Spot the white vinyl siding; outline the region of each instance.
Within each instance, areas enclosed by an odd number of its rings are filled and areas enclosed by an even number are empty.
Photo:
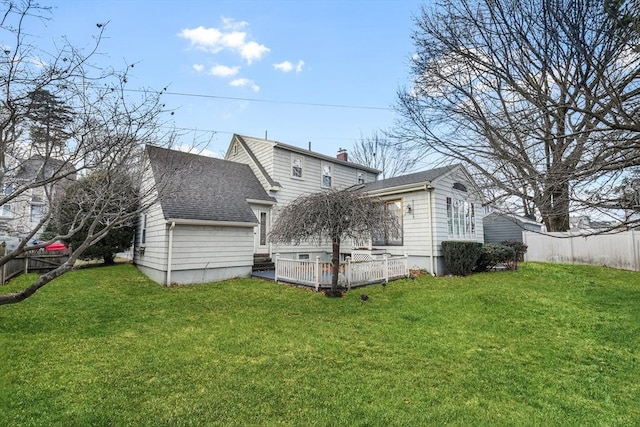
[[[136,240],[137,244],[135,255],[135,260],[136,264],[154,269],[161,270],[166,269],[166,265],[167,229],[168,227],[163,215],[159,204],[154,204],[146,213],[146,220],[144,252],[141,252],[142,228],[143,216],[139,217]]]
[[[253,262],[254,239],[253,228],[249,227],[194,226],[177,224],[174,230],[173,238],[172,271],[209,269],[244,266],[251,266]]]

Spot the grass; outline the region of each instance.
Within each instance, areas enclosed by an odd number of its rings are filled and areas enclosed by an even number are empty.
[[[77,270],[60,278],[23,303],[0,308],[0,426],[239,425],[381,426],[402,425],[632,425],[640,423],[640,274],[598,267],[539,264],[526,264],[517,272],[490,273],[461,278],[419,278],[392,282],[384,290],[379,286],[356,290],[339,299],[273,283],[251,279],[167,289],[151,282],[130,265]],[[3,293],[19,286],[24,277],[0,289]],[[365,304],[359,300],[363,291],[370,296]]]

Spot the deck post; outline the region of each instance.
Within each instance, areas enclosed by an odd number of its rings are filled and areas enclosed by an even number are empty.
[[[389,269],[388,258],[388,254],[384,254],[383,258],[384,260],[384,279],[385,283],[388,283],[389,275]]]
[[[316,293],[319,289],[320,283],[320,257],[316,255],[315,270],[314,274],[315,278],[315,287]]]
[[[351,271],[351,257],[347,255],[346,260],[347,261],[346,268],[347,270],[345,275],[347,282],[347,289],[350,290],[351,290],[351,278],[352,280]]]
[[[277,282],[278,282],[278,271],[279,273],[278,266],[278,259],[280,255],[281,254],[277,253],[275,254],[274,271],[274,281]]]
[[[405,275],[407,278],[410,274],[408,264],[408,253],[405,253],[404,256],[405,260],[404,261],[404,265]]]

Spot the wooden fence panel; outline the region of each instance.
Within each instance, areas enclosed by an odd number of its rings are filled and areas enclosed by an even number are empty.
[[[0,283],[3,284],[12,278],[26,272],[43,273],[53,270],[61,265],[69,259],[69,254],[65,251],[51,251],[43,252],[40,251],[36,252],[28,252],[18,257],[8,261],[2,268],[1,272]]]

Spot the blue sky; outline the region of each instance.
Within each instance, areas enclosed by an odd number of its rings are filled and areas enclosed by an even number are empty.
[[[268,131],[268,138],[306,148],[310,140],[314,151],[332,155],[340,148],[350,149],[355,141],[377,129],[392,127],[395,115],[389,108],[395,101],[397,89],[409,82],[409,61],[413,48],[410,35],[414,28],[412,16],[418,14],[422,2],[411,0],[383,0],[195,1],[65,0],[48,2],[53,6],[52,21],[37,30],[37,37],[50,38],[65,35],[78,46],[88,45],[98,23],[110,22],[101,49],[102,59],[117,68],[135,62],[130,82],[132,88],[168,89],[169,93],[198,95],[165,95],[166,106],[177,110],[173,118],[178,128],[197,129],[200,140],[216,130],[207,152],[219,155],[225,151],[233,132],[262,138]],[[182,140],[188,145],[196,132],[189,130]]]

